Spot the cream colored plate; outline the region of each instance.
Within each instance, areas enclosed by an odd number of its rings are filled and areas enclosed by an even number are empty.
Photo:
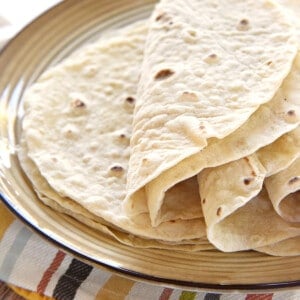
[[[95,40],[105,30],[121,27],[140,19],[146,18],[151,12],[154,2],[150,0],[130,0],[126,1],[116,0],[86,0],[84,1],[66,1],[50,10],[32,23],[7,45],[0,55],[0,156],[0,185],[4,202],[27,224],[60,247],[95,265],[104,267],[124,275],[142,280],[194,289],[217,290],[275,290],[300,287],[300,257],[290,257],[286,258],[272,257],[254,252],[246,252],[229,254],[213,251],[190,253],[162,250],[148,250],[128,247],[98,232],[83,225],[71,218],[51,210],[39,201],[22,172],[16,154],[20,133],[20,125],[23,112],[21,104],[24,91],[49,66],[55,64],[85,43]]]

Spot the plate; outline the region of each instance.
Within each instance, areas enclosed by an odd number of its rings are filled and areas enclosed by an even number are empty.
[[[251,251],[228,254],[216,251],[207,251],[195,253],[152,249],[142,249],[126,246],[107,236],[82,224],[68,216],[55,212],[40,202],[22,171],[17,156],[18,145],[20,137],[23,112],[22,107],[22,97],[25,91],[39,76],[44,70],[57,63],[85,44],[93,41],[109,30],[119,28],[147,17],[151,14],[155,1],[151,0],[89,0],[83,1],[67,0],[51,9],[35,20],[6,45],[0,56],[0,154],[0,177],[1,197],[6,204],[15,214],[35,231],[64,250],[95,266],[102,267],[122,275],[139,280],[153,282],[167,286],[174,286],[192,290],[221,291],[260,291],[290,289],[300,287],[300,257],[273,257]]]

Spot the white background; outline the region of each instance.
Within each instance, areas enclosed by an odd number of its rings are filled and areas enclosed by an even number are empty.
[[[15,34],[18,31],[25,25],[42,12],[48,8],[61,1],[59,0],[0,0],[0,46],[9,38]]]

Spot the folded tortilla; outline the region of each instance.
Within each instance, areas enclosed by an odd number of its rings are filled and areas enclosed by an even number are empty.
[[[102,39],[97,43],[84,48],[53,68],[46,71],[28,91],[24,97],[25,116],[23,122],[23,134],[28,150],[28,156],[40,172],[39,185],[45,187],[43,194],[56,201],[61,206],[80,213],[82,208],[123,230],[145,238],[149,238],[171,242],[182,242],[189,240],[205,238],[205,225],[202,214],[196,177],[179,184],[167,193],[166,200],[167,215],[173,216],[181,206],[173,207],[167,203],[189,201],[197,204],[197,217],[186,214],[186,220],[179,220],[175,222],[163,222],[157,229],[151,226],[148,212],[132,218],[128,217],[123,210],[122,205],[126,192],[126,177],[130,151],[129,142],[132,130],[131,126],[137,87],[143,55],[143,48],[147,31],[145,22],[133,25],[116,33],[113,37]],[[50,186],[60,198],[48,190]],[[80,205],[70,204],[68,198]]]
[[[298,83],[300,80],[300,54],[298,54],[292,69],[290,73],[271,101],[263,105],[249,118],[247,122],[227,137],[223,139],[211,139],[207,146],[199,153],[193,155],[185,159],[173,167],[164,171],[157,177],[142,187],[138,189],[127,198],[125,203],[127,210],[130,214],[135,215],[149,211],[151,216],[150,202],[155,204],[156,215],[155,219],[158,224],[163,217],[161,208],[164,204],[165,192],[170,189],[173,185],[197,174],[204,169],[218,166],[244,157],[273,142],[285,133],[297,128],[300,121],[300,107],[299,98],[300,88]],[[193,205],[186,205],[187,209],[195,210]]]
[[[265,184],[267,190],[270,198],[273,204],[274,208],[279,215],[286,220],[292,222],[300,222],[300,158],[299,156],[289,167],[271,176],[266,179]],[[298,153],[300,157],[300,151]]]
[[[295,158],[300,152],[297,146],[300,140],[294,139],[298,132],[298,128],[286,134],[273,143],[261,149],[254,154],[222,166],[206,169],[198,175],[202,207],[207,226],[207,236],[210,242],[222,251],[237,251],[251,249],[277,243],[300,234],[295,228],[300,228],[300,223],[290,224],[289,222],[297,220],[290,218],[284,218],[286,222],[276,213],[280,209],[274,205],[275,198],[278,206],[282,196],[278,191],[284,191],[284,196],[292,190],[287,188],[282,179],[282,174],[289,174],[284,179],[294,180],[297,186],[296,178],[292,171],[300,172],[300,166]],[[300,199],[296,192],[286,197],[290,210],[294,207],[293,217],[299,216],[299,211],[296,206]],[[275,172],[276,174],[266,179],[266,176]],[[288,165],[285,171],[277,172]],[[283,150],[277,147],[284,144]],[[269,194],[263,186],[264,182]],[[272,223],[272,228],[266,230]],[[273,163],[268,163],[270,158]],[[293,191],[297,188],[293,185]],[[283,151],[288,148],[288,152]],[[272,206],[272,202],[276,210]],[[269,183],[274,178],[271,184]]]
[[[265,168],[267,172],[266,176],[268,177],[273,175],[285,169],[295,161],[300,155],[300,127],[298,126],[297,128],[285,134],[271,144],[260,149],[256,153],[257,157]]]
[[[133,120],[133,134],[131,140],[131,153],[128,176],[126,207],[127,213],[134,216],[149,210],[152,225],[157,226],[165,219],[162,210],[165,192],[177,183],[197,174],[203,167],[208,167],[207,158],[202,158],[206,148],[214,153],[213,145],[231,134],[244,124],[255,111],[263,104],[271,101],[282,82],[289,72],[297,51],[297,43],[294,30],[287,17],[277,5],[268,0],[250,1],[232,0],[228,1],[162,0],[155,9],[150,21],[137,97],[137,103]],[[217,165],[242,157],[273,141],[273,128],[269,128],[268,133],[263,143],[255,142],[248,151],[243,151],[248,145],[241,145],[240,157],[232,157],[230,152],[222,151],[223,161],[210,163]],[[270,107],[271,111],[264,111],[268,115],[273,111]],[[293,115],[288,122],[292,124]]]
[[[28,157],[27,151],[28,151],[26,143],[24,139],[22,139],[18,155],[22,168],[28,178],[31,182],[40,200],[46,205],[57,211],[68,215],[86,225],[110,236],[122,243],[130,246],[144,248],[150,248],[169,249],[185,251],[200,251],[214,249],[214,246],[205,238],[194,240],[182,241],[178,243],[174,242],[169,242],[162,240],[158,240],[165,237],[157,235],[157,239],[141,238],[140,236],[131,234],[98,216],[92,213],[76,202],[69,198],[60,196],[57,192],[50,187],[46,180],[42,176],[34,162]]]
[[[300,255],[300,246],[299,248],[300,242],[300,235],[296,237],[287,239],[280,242],[268,245],[263,247],[257,248],[254,250],[261,252],[274,256],[295,256]]]

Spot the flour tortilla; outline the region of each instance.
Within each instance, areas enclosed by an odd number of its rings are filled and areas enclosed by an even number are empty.
[[[298,54],[294,63],[292,70],[272,100],[262,106],[249,118],[247,122],[234,132],[224,139],[210,139],[208,146],[199,153],[193,155],[185,159],[173,167],[164,171],[157,177],[153,179],[144,186],[137,186],[138,189],[127,199],[126,208],[131,214],[137,215],[149,211],[148,206],[150,199],[156,203],[157,212],[156,217],[158,224],[161,217],[161,211],[160,209],[164,202],[165,192],[169,190],[173,185],[197,174],[205,168],[210,168],[222,165],[249,155],[261,148],[273,142],[284,134],[294,129],[299,125],[300,119],[300,103],[299,99],[300,89],[300,54]]]
[[[296,29],[298,38],[298,42],[300,43],[300,9],[299,0],[276,0],[281,6],[282,10],[285,10],[286,12],[286,13],[292,22]]]
[[[266,179],[265,184],[270,198],[273,204],[274,208],[279,215],[286,220],[292,222],[300,222],[300,157],[298,157],[289,167],[274,175]]]
[[[22,139],[18,153],[19,160],[24,171],[31,182],[35,191],[42,202],[48,206],[61,213],[69,215],[84,224],[101,232],[113,237],[122,243],[130,246],[144,248],[148,248],[169,249],[185,251],[198,251],[214,249],[213,245],[208,242],[206,238],[195,240],[181,241],[181,243],[174,243],[152,239],[144,239],[125,232],[122,228],[118,228],[112,224],[93,214],[80,205],[69,198],[60,196],[53,190],[42,176],[33,161],[28,157],[27,152],[28,151],[26,143],[24,139]]]
[[[258,158],[267,171],[266,177],[271,176],[285,169],[295,161],[300,155],[300,127],[298,126],[297,128],[285,134],[281,137],[271,144],[260,149],[256,154]]]
[[[296,216],[300,213],[297,207],[300,197],[297,202],[295,193],[288,195],[291,190],[295,191],[297,185],[295,171],[299,173],[300,167],[295,165],[295,161],[300,154],[298,135],[300,127],[284,135],[273,143],[261,149],[254,154],[239,160],[231,162],[222,166],[207,169],[198,175],[203,210],[207,226],[207,232],[208,238],[215,246],[224,251],[234,251],[250,249],[261,246],[259,243],[266,243],[265,238],[262,238],[265,234],[264,222],[261,222],[262,214],[250,214],[254,213],[250,209],[247,216],[247,203],[253,201],[252,208],[261,204],[255,197],[262,191],[264,181],[273,203],[273,205],[278,213],[280,200],[286,196],[285,201],[287,201],[290,213],[292,213],[294,218],[285,218],[286,221],[295,221]],[[244,221],[252,218],[252,222],[260,224],[256,226],[251,226]],[[265,177],[278,172],[287,176],[274,175],[268,178]],[[234,245],[227,245],[233,234]],[[276,232],[272,232],[272,238],[278,241]],[[252,241],[253,232],[260,237]],[[287,180],[294,180],[293,184],[287,185]],[[285,239],[290,236],[285,237],[280,231],[280,238]],[[281,225],[282,221],[276,216],[276,219]],[[276,198],[277,208],[274,204]],[[240,220],[236,215],[242,216]],[[283,172],[281,170],[287,167]],[[293,170],[294,172],[286,170]]]
[[[126,176],[130,151],[129,144],[133,111],[143,54],[143,48],[147,31],[145,23],[133,25],[117,33],[113,37],[82,49],[59,65],[45,72],[26,94],[24,104],[25,116],[23,122],[23,133],[28,149],[28,155],[52,189],[62,197],[72,199],[93,214],[126,231],[143,237],[172,242],[182,242],[205,237],[205,225],[202,215],[196,178],[188,183],[189,188],[186,192],[187,197],[197,204],[197,217],[186,212],[188,220],[178,220],[174,222],[163,222],[158,228],[152,228],[148,212],[133,218],[128,218],[123,210],[122,205],[126,192]],[[186,183],[182,182],[167,194],[166,205],[169,198],[178,203],[183,200],[181,189],[186,187]],[[166,210],[169,215],[177,214],[177,208]]]
[[[133,134],[131,140],[132,151],[129,165],[128,184],[127,212],[134,215],[138,214],[141,206],[135,203],[140,196],[141,189],[145,189],[152,225],[157,226],[161,221],[161,213],[162,199],[149,196],[153,190],[149,185],[161,174],[201,151],[205,147],[211,138],[224,138],[241,126],[257,110],[260,105],[271,100],[290,70],[297,51],[297,43],[294,30],[285,14],[272,2],[267,0],[247,1],[229,0],[231,1],[163,0],[155,8],[150,22],[138,92],[138,99],[133,122]],[[165,186],[164,191],[170,187]]]
[[[286,239],[300,235],[300,223],[290,223],[285,221],[276,213],[268,196],[267,192],[263,186],[266,171],[255,156],[253,155],[248,157],[216,168],[206,169],[198,175],[200,193],[202,201],[203,212],[207,226],[207,237],[210,242],[219,249],[226,252],[231,252],[252,249],[276,243]]]
[[[255,249],[257,251],[265,253],[270,255],[277,256],[295,256],[300,255],[300,235],[296,237],[292,238],[273,244]]]

